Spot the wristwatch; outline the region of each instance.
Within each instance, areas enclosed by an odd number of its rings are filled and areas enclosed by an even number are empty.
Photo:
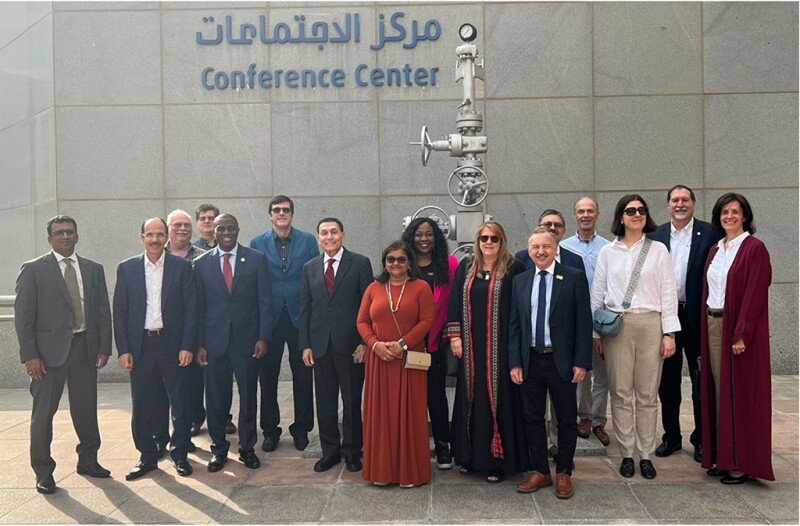
[[[674,339],[675,337],[675,333],[673,332],[667,332],[669,333],[664,333],[664,336],[666,336]]]
[[[399,341],[398,339],[398,343],[404,351],[406,351],[408,350],[408,346],[406,341],[402,338]]]

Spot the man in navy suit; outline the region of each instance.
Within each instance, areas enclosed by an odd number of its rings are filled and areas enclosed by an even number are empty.
[[[239,438],[239,459],[247,467],[253,469],[260,467],[260,460],[253,450],[257,440],[256,427],[257,389],[259,361],[267,352],[267,341],[271,338],[272,312],[270,301],[270,285],[264,253],[238,245],[239,225],[235,217],[229,214],[220,214],[215,219],[215,235],[217,246],[194,260],[194,273],[198,296],[198,341],[197,362],[207,369],[206,386],[207,420],[212,456],[208,464],[208,471],[213,473],[221,470],[226,461],[230,444],[226,439],[225,426],[232,402],[232,375],[236,378],[240,404],[238,428]]]
[[[172,414],[171,457],[179,475],[188,477],[193,471],[187,459],[190,440],[189,389],[190,376],[187,366],[192,363],[196,342],[196,295],[192,280],[191,262],[164,251],[167,240],[167,224],[162,218],[154,217],[143,222],[139,237],[145,248],[145,252],[121,262],[118,266],[113,302],[113,316],[115,339],[121,367],[130,373],[132,400],[132,427],[134,442],[140,454],[140,460],[126,476],[126,480],[134,480],[157,468],[157,461],[161,454],[153,435],[163,397],[168,397]]]
[[[512,290],[512,305],[509,327],[508,362],[512,381],[521,387],[524,426],[533,468],[531,475],[516,487],[519,492],[528,493],[553,484],[547,457],[547,435],[545,425],[546,394],[548,390],[559,421],[556,493],[557,498],[569,498],[574,494],[571,479],[573,459],[577,438],[576,409],[576,386],[591,368],[592,358],[592,322],[588,281],[584,272],[554,261],[557,244],[554,236],[544,226],[534,230],[528,242],[530,256],[537,267],[515,277]]]
[[[308,434],[313,428],[314,422],[313,393],[313,371],[304,365],[298,339],[300,293],[302,269],[305,263],[320,255],[315,235],[292,227],[294,203],[288,196],[278,195],[269,202],[270,217],[273,228],[253,238],[249,246],[266,254],[271,287],[271,299],[274,316],[272,331],[272,339],[269,343],[271,351],[260,364],[261,409],[260,424],[264,437],[262,450],[269,452],[277,448],[282,430],[280,426],[280,410],[277,399],[277,387],[284,347],[288,347],[289,361],[292,373],[294,412],[294,421],[289,427],[296,449],[303,450],[309,445]]]
[[[667,205],[672,219],[647,236],[664,243],[671,254],[678,292],[678,313],[682,331],[676,333],[676,353],[664,361],[659,393],[662,406],[662,422],[664,430],[662,441],[654,453],[659,457],[665,457],[682,449],[682,438],[680,426],[681,382],[683,359],[681,348],[686,355],[692,387],[692,398],[695,427],[689,439],[694,447],[694,461],[702,461],[701,436],[701,416],[699,366],[701,341],[701,318],[704,314],[701,300],[704,268],[709,251],[720,239],[709,223],[694,218],[696,200],[693,190],[683,185],[677,185],[668,191]]]
[[[317,225],[319,244],[325,252],[303,266],[300,307],[299,343],[305,365],[313,369],[316,386],[317,413],[323,458],[314,465],[315,472],[323,472],[338,464],[344,454],[347,469],[352,472],[362,470],[360,455],[363,447],[361,408],[362,392],[364,380],[364,357],[366,349],[356,327],[356,321],[363,294],[374,279],[369,259],[362,255],[351,252],[343,247],[345,236],[343,225],[337,218],[324,218]],[[338,422],[338,400],[340,391],[343,407],[342,427],[344,439],[340,441]]]

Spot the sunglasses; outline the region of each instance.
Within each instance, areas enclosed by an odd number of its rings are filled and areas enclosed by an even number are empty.
[[[493,243],[497,243],[500,241],[500,237],[496,235],[480,235],[479,237],[479,241],[483,243],[491,242]]]
[[[408,258],[404,257],[399,257],[387,256],[385,259],[386,263],[390,264],[391,265],[397,263],[402,265],[408,262]]]
[[[561,229],[565,227],[564,223],[556,222],[545,222],[538,225],[541,227],[550,228],[554,227],[558,229]]]
[[[625,209],[624,211],[625,215],[629,216],[633,216],[637,213],[642,216],[644,216],[648,215],[648,208],[643,206],[638,208],[630,207]]]
[[[289,207],[274,207],[270,210],[273,214],[277,214],[281,213],[288,214],[292,212],[292,209]]]

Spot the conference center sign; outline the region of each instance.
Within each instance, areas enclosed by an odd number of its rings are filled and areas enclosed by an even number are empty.
[[[221,70],[208,65],[200,73],[200,81],[206,90],[283,89],[369,87],[424,87],[437,86],[439,67],[412,67],[409,63],[396,67],[379,67],[361,63],[349,71],[335,66],[327,67],[266,69],[253,62],[241,69]],[[212,16],[202,18],[203,23],[211,26],[196,32],[195,41],[200,46],[266,46],[278,52],[285,47],[312,43],[320,52],[327,47],[350,45],[368,45],[361,39],[361,17],[359,13],[347,13],[338,21],[310,21],[303,15],[296,15],[292,24],[281,22],[268,27],[265,14],[254,20],[235,24],[232,15],[226,15],[222,21]],[[376,41],[368,44],[370,50],[379,51],[390,46],[397,46],[410,51],[425,43],[438,40],[443,32],[440,22],[434,19],[424,21],[406,20],[405,13],[398,10],[387,17],[380,13]]]

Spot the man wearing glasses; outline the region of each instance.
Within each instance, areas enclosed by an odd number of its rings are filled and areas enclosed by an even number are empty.
[[[202,204],[195,210],[195,216],[199,234],[199,238],[194,242],[194,246],[198,247],[206,251],[216,246],[216,241],[214,235],[214,221],[220,212],[218,208],[211,204]]]
[[[269,202],[269,211],[272,228],[252,239],[249,246],[266,254],[269,275],[272,291],[272,309],[275,319],[272,329],[272,339],[269,343],[270,351],[259,364],[260,370],[261,403],[260,424],[264,437],[262,451],[270,452],[276,449],[282,432],[277,394],[278,380],[284,348],[288,345],[289,359],[293,381],[294,423],[289,427],[296,449],[303,451],[309,444],[308,434],[313,428],[314,415],[313,404],[313,369],[304,365],[298,339],[301,282],[303,265],[320,254],[316,238],[311,233],[292,228],[294,202],[286,195],[277,195]]]

